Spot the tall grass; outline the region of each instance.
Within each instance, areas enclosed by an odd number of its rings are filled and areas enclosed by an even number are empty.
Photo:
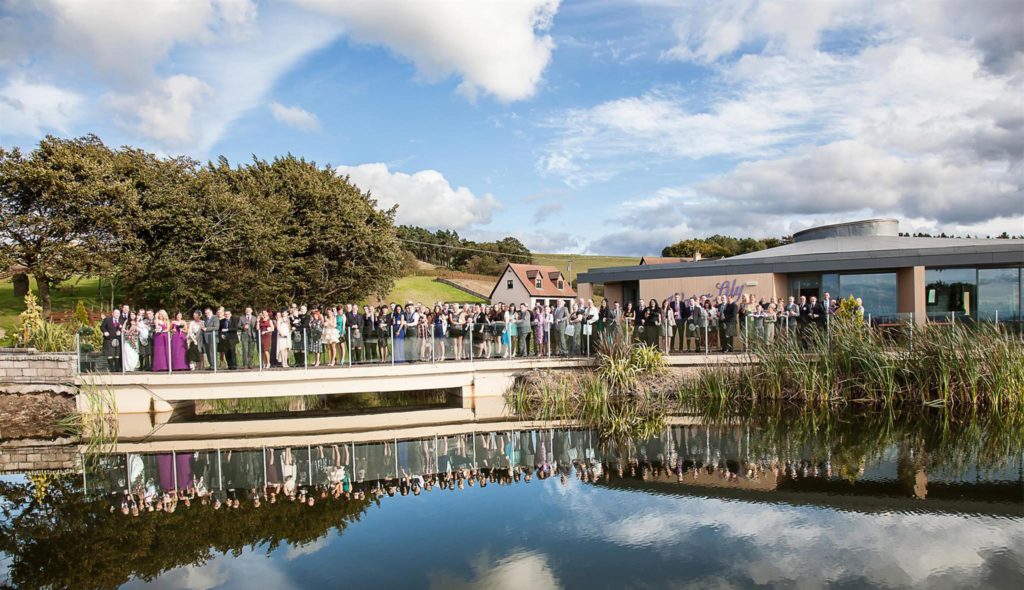
[[[960,414],[986,408],[1020,414],[1024,406],[1024,343],[1006,336],[992,326],[934,326],[915,330],[908,340],[895,342],[883,334],[871,331],[856,319],[833,320],[828,332],[812,330],[803,341],[785,337],[769,345],[753,343],[743,363],[706,365],[686,377],[666,371],[660,351],[641,346],[630,346],[619,334],[600,346],[598,368],[591,372],[533,372],[522,377],[507,395],[510,407],[519,414],[547,420],[572,418],[610,434],[632,435],[664,423],[665,415],[714,409],[735,408],[735,404],[792,403],[811,408],[829,408],[844,404],[860,404],[885,409],[915,407],[956,409]]]
[[[916,330],[909,340],[896,345],[883,334],[868,330],[857,320],[835,320],[828,332],[812,330],[804,343],[794,338],[783,338],[769,345],[753,344],[745,364],[731,368],[704,367],[697,377],[684,383],[679,394],[696,397],[738,396],[754,399],[779,399],[813,403],[857,402],[889,406],[908,403],[955,407],[1024,408],[1024,343],[1008,337],[989,325],[967,326],[932,326]]]
[[[79,394],[85,398],[86,411],[77,411],[58,421],[58,425],[67,434],[78,438],[87,445],[84,454],[86,462],[93,461],[100,456],[112,452],[117,444],[119,429],[118,415],[115,396],[111,387],[87,379],[80,388]]]

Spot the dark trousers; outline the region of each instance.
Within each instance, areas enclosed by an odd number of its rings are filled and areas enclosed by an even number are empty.
[[[245,335],[243,334],[240,339],[240,353],[241,355],[237,363],[244,368],[252,368],[256,366],[253,359],[257,351],[257,342],[256,337]]]
[[[108,369],[109,372],[123,372],[123,369],[121,357],[119,355],[117,356],[107,357]]]
[[[147,344],[139,344],[139,353],[140,371],[149,371],[152,367],[153,348],[151,339]]]
[[[222,352],[228,369],[233,370],[237,368],[237,361],[236,352],[238,341],[231,339],[226,339],[221,343],[223,347]]]

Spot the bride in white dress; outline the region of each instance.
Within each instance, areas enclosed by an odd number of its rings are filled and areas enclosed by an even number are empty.
[[[276,317],[278,333],[277,338],[277,359],[281,366],[287,368],[288,366],[288,359],[291,347],[291,326],[288,313],[278,313]]]
[[[138,340],[141,336],[140,327],[145,328],[144,324],[140,324],[136,319],[136,314],[133,312],[130,316],[130,327],[128,328],[122,351],[122,368],[123,372],[128,372],[137,370],[140,365],[140,360],[138,350]],[[148,339],[148,328],[146,328],[146,336]]]

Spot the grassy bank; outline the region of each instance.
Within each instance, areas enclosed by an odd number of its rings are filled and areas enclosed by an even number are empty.
[[[449,285],[435,281],[433,276],[406,276],[397,280],[393,289],[382,302],[389,303],[396,302],[404,304],[409,301],[431,306],[436,302],[466,302],[471,303],[484,302],[484,300]]]
[[[535,263],[554,266],[559,269],[570,282],[575,280],[578,274],[592,268],[600,268],[637,265],[641,259],[634,257],[580,255],[558,254],[540,254],[536,253],[532,255]],[[570,259],[572,263],[571,273],[569,267]]]
[[[52,312],[63,312],[72,311],[78,300],[82,300],[89,309],[98,308],[100,304],[99,279],[95,277],[83,277],[62,283],[51,290]],[[12,280],[8,279],[0,282],[0,326],[10,335],[18,323],[18,315],[25,310],[23,297],[14,297]],[[31,289],[38,294],[35,280],[30,280]],[[105,296],[109,298],[109,289],[107,283],[103,283]]]

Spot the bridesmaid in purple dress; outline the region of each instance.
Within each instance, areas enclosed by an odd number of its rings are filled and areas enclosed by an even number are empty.
[[[171,343],[171,356],[172,370],[177,371],[190,370],[189,362],[187,358],[187,325],[183,318],[182,313],[178,311],[172,324]]]
[[[170,323],[165,310],[158,311],[154,320],[153,349],[153,355],[152,372],[167,372],[169,367],[170,360],[170,342],[169,337]]]
[[[193,485],[193,472],[192,468],[193,462],[193,453],[190,452],[186,453],[177,453],[175,457],[177,485],[178,490],[185,492],[189,490]]]
[[[174,491],[176,484],[174,473],[175,467],[174,462],[174,458],[171,453],[163,453],[156,456],[157,461],[159,484],[162,491]]]

